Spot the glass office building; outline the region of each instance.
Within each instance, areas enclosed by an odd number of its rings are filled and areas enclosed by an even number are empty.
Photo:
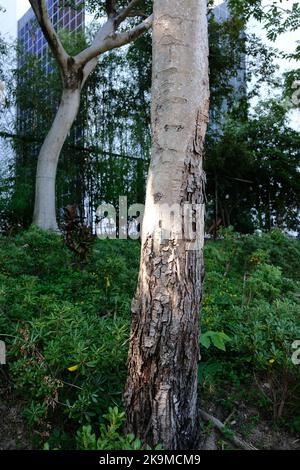
[[[41,59],[45,64],[46,72],[51,73],[51,66],[49,62],[49,50],[48,45],[40,28],[37,24],[33,10],[30,8],[18,22],[18,40],[21,46],[24,54],[20,54],[19,59],[19,63],[21,66],[24,60],[25,60],[26,54],[33,54]],[[53,24],[56,31],[63,29],[70,32],[75,32],[84,29],[85,25],[85,10],[83,6],[83,0],[75,0],[75,5],[82,8],[77,9],[67,8],[61,8],[62,3],[61,0],[47,0],[49,16]]]

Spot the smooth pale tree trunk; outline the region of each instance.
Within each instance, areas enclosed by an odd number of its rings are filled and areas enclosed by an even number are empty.
[[[35,206],[34,211],[33,223],[44,230],[59,231],[56,216],[56,209],[55,186],[58,161],[61,150],[78,112],[80,103],[80,87],[73,89],[64,89],[62,95],[60,104],[55,118],[51,128],[41,148],[38,160],[36,180]]]
[[[143,227],[141,260],[137,291],[132,305],[132,326],[129,356],[129,373],[124,397],[127,415],[127,431],[132,432],[150,445],[162,444],[165,449],[184,449],[195,448],[199,431],[197,389],[197,367],[199,359],[199,312],[202,293],[204,220],[203,213],[205,178],[202,166],[203,156],[203,145],[208,119],[209,98],[207,8],[207,0],[154,0],[153,47],[152,132],[152,153],[147,186],[146,204]],[[193,225],[197,224],[198,241],[192,244],[193,236],[182,226],[186,204],[192,205]],[[170,217],[166,217],[165,205],[174,206]]]
[[[63,145],[79,110],[80,98],[80,92],[86,81],[97,65],[99,56],[108,51],[129,44],[151,28],[152,24],[152,14],[129,30],[117,32],[120,25],[129,17],[140,16],[140,12],[135,10],[140,0],[132,0],[126,5],[121,6],[117,0],[106,0],[103,5],[107,15],[107,19],[97,31],[91,44],[74,56],[70,56],[65,49],[51,21],[46,0],[29,0],[39,25],[60,69],[63,82],[63,92],[60,105],[52,127],[44,142],[39,155],[36,182],[36,193],[33,223],[45,230],[59,230],[56,219],[55,196],[55,183],[58,159]]]

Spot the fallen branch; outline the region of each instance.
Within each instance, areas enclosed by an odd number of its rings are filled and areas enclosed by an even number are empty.
[[[211,451],[218,450],[217,442],[218,436],[217,431],[216,429],[212,429],[210,433],[205,440],[201,448],[201,450],[206,450]]]
[[[244,450],[259,450],[256,448],[251,444],[249,444],[235,435],[231,430],[229,435],[228,430],[228,429],[220,420],[216,418],[204,411],[204,410],[200,409],[200,416],[205,420],[209,422],[223,434],[224,434],[227,439],[231,441],[234,445]]]

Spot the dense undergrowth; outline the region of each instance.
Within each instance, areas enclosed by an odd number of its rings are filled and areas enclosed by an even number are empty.
[[[122,392],[125,380],[130,321],[130,303],[134,292],[139,261],[139,243],[130,241],[95,241],[86,263],[79,262],[66,247],[61,237],[42,233],[33,228],[14,237],[0,237],[0,338],[6,342],[8,357],[6,372],[13,384],[15,394],[22,404],[23,413],[29,425],[35,429],[36,440],[35,445],[53,448],[139,448],[142,444],[132,436],[122,436],[121,430],[124,416],[116,407],[122,408]],[[237,400],[255,403],[267,419],[294,432],[300,432],[300,367],[292,363],[293,342],[300,339],[299,285],[300,277],[300,242],[287,238],[278,231],[258,236],[240,236],[227,230],[219,241],[206,243],[205,251],[206,267],[205,290],[202,315],[202,360],[199,370],[200,390],[203,398],[212,401],[216,400],[229,410]]]

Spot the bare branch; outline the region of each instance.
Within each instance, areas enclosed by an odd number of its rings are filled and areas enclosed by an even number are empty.
[[[88,62],[86,64],[83,68],[83,77],[81,85],[81,89],[83,88],[87,80],[96,67],[98,63],[98,57],[95,57]]]
[[[204,410],[200,409],[199,412],[201,417],[205,420],[209,422],[221,432],[225,434],[226,430],[226,426],[218,419],[211,415],[205,412]],[[224,436],[229,438],[228,439],[233,442],[234,445],[244,450],[257,450],[253,445],[246,442],[241,439],[233,433],[228,433],[228,437],[227,434]]]
[[[104,45],[104,49],[102,53],[115,48],[120,47],[131,42],[132,42],[152,27],[153,19],[153,14],[146,19],[141,23],[134,28],[130,30],[123,33],[119,33],[107,38]]]
[[[109,21],[101,28],[91,46],[78,54],[73,58],[78,65],[86,65],[91,60],[103,53],[116,48],[120,47],[133,41],[145,32],[151,28],[153,20],[153,15],[151,15],[137,26],[130,30],[122,33],[116,33],[114,30],[114,21]]]
[[[134,10],[130,13],[129,13],[127,17],[129,18],[130,17],[138,17],[147,18],[148,16],[147,14],[139,10]]]
[[[45,0],[29,0],[38,22],[40,26],[52,52],[60,67],[64,70],[67,64],[69,57],[62,44],[54,28],[49,16]]]
[[[133,12],[135,8],[141,0],[131,0],[131,1],[124,9],[119,12],[115,20],[117,26],[121,24],[127,17],[132,16],[132,12]]]
[[[116,0],[106,0],[106,4],[105,7],[107,14],[108,17],[115,16],[117,12],[116,7]]]
[[[78,53],[74,58],[75,62],[79,65],[85,66],[91,59],[98,56],[102,52],[98,52],[101,48],[102,45],[106,39],[106,38],[115,33],[115,27],[113,18],[111,18],[100,28],[95,37],[91,45],[84,50]]]

